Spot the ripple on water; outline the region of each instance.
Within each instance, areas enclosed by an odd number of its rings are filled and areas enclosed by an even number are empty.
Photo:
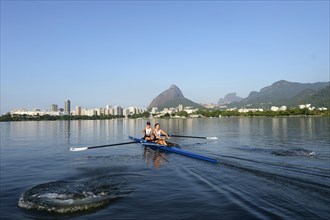
[[[90,211],[104,206],[116,199],[127,195],[133,191],[125,187],[126,179],[122,177],[108,176],[103,176],[78,182],[60,181],[50,182],[37,185],[29,189],[21,195],[18,202],[18,206],[23,209],[43,211],[62,214],[79,212],[84,211]]]

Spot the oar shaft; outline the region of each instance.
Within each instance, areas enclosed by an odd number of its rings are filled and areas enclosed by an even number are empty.
[[[71,146],[70,151],[83,151],[85,150],[98,148],[107,147],[115,146],[124,145],[136,143],[137,142],[131,141],[130,142],[126,142],[113,144],[103,145],[98,146],[84,147],[72,147]]]
[[[207,137],[193,136],[178,135],[168,135],[171,137],[179,137],[190,138],[205,139],[218,139],[215,137]]]
[[[176,135],[170,135],[168,136],[175,137],[182,137],[189,138],[193,138],[206,139],[206,137],[190,136]]]
[[[114,144],[102,145],[96,146],[88,147],[88,149],[92,149],[106,147],[116,146],[123,145],[132,144],[137,142],[134,142],[130,141],[132,142],[127,142]]]

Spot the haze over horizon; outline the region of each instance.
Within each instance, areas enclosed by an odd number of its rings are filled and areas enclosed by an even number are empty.
[[[220,97],[232,92],[243,98],[247,97],[251,91],[258,91],[262,88],[280,80],[304,83],[329,82],[329,1],[245,1],[226,2],[222,1],[193,1],[189,2],[161,1],[152,2],[148,1],[68,1],[1,1],[1,95],[0,112],[4,113],[19,107],[49,109],[50,104],[64,105],[64,100],[70,99],[72,108],[77,105],[88,108],[112,105],[147,107],[154,98],[173,84],[177,85],[186,97],[197,103],[217,103]]]

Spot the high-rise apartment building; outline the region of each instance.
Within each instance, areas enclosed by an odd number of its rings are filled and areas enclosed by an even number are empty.
[[[50,111],[55,112],[59,111],[58,110],[58,105],[56,104],[51,104],[50,109]]]
[[[114,111],[114,114],[112,114],[118,116],[123,115],[123,109],[119,106],[115,106],[113,107]]]
[[[75,115],[79,115],[78,116],[82,115],[82,111],[81,106],[76,106],[75,113]]]
[[[64,113],[66,115],[70,115],[70,110],[71,112],[70,107],[70,100],[65,100],[65,104]]]

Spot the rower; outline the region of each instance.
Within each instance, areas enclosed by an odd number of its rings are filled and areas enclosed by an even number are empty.
[[[167,139],[169,139],[169,137],[166,132],[161,129],[159,123],[156,123],[155,125],[155,129],[153,133],[154,134],[156,143],[167,146],[168,145],[165,140],[165,139],[161,137],[162,135],[166,136]]]
[[[152,141],[154,140],[153,131],[151,127],[150,128],[150,124],[149,120],[146,124],[146,126],[143,130],[143,132],[142,130],[144,136],[143,139],[145,139],[147,141]]]

